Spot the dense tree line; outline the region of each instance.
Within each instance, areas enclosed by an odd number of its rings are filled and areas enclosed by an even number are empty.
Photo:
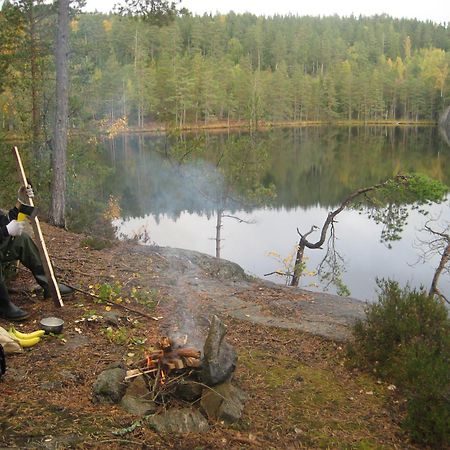
[[[171,24],[160,27],[127,17],[92,13],[74,15],[71,22],[70,52],[71,94],[70,105],[71,125],[77,127],[93,121],[113,122],[125,117],[131,126],[145,127],[156,122],[175,125],[244,121],[254,126],[265,121],[307,121],[342,120],[379,121],[390,120],[435,120],[449,101],[450,27],[407,19],[394,19],[387,16],[361,17],[307,17],[287,16],[259,17],[249,14],[193,16],[185,12]],[[27,0],[33,13],[17,17],[6,3],[0,15],[0,66],[7,75],[0,78],[1,129],[19,132],[45,123],[48,109],[52,107],[53,78],[54,68],[50,57],[52,42],[49,30],[54,19],[51,9],[41,2]]]

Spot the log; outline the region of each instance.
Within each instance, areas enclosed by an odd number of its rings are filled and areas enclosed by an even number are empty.
[[[193,348],[183,348],[175,350],[174,350],[164,355],[168,358],[187,357],[191,357],[199,359],[201,355],[201,352]]]
[[[174,363],[177,370],[184,369],[185,367],[185,366],[182,360],[180,359],[174,359],[172,362]]]
[[[132,369],[127,371],[125,376],[125,380],[127,380],[150,373],[155,372],[159,369],[151,369],[147,370],[137,369]]]

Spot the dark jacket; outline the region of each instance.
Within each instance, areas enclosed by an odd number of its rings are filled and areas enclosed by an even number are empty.
[[[6,214],[0,214],[0,243],[2,243],[3,242],[5,238],[9,236],[6,226],[10,221],[18,219],[17,218],[19,210],[15,207],[14,207]]]

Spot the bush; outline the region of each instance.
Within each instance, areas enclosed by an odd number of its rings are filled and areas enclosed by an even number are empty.
[[[369,305],[366,311],[366,320],[356,323],[353,331],[355,340],[349,347],[349,355],[357,365],[376,371],[378,375],[397,385],[407,398],[407,416],[404,424],[414,440],[430,445],[440,446],[450,443],[450,322],[447,309],[441,301],[428,295],[424,290],[411,290],[408,286],[402,290],[395,281],[378,281],[380,290],[378,303]]]

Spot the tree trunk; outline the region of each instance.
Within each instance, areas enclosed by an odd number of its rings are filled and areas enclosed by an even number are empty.
[[[31,91],[32,113],[32,140],[33,150],[36,150],[39,137],[40,126],[39,119],[38,93],[37,82],[38,78],[37,69],[37,57],[36,38],[33,5],[31,1],[29,15],[30,37],[30,58],[31,80]]]
[[[305,247],[304,237],[300,238],[300,239],[297,251],[295,264],[294,267],[294,271],[290,285],[291,286],[298,286],[302,273],[303,269],[303,259]]]
[[[433,277],[433,278],[429,293],[430,296],[435,295],[440,296],[438,297],[443,297],[438,287],[438,282],[441,274],[450,259],[450,241],[446,247],[441,257],[441,259]]]
[[[221,241],[221,236],[222,220],[223,210],[218,208],[217,212],[216,231],[216,240],[215,238],[216,244],[216,258],[220,259]]]
[[[65,227],[65,205],[66,183],[67,138],[68,132],[68,89],[69,85],[68,74],[68,41],[69,19],[69,8],[70,0],[59,0],[58,13],[58,22],[56,48],[55,54],[56,70],[56,107],[54,129],[54,136],[52,162],[53,175],[52,182],[52,199],[49,217],[49,222],[54,225],[60,227]]]

